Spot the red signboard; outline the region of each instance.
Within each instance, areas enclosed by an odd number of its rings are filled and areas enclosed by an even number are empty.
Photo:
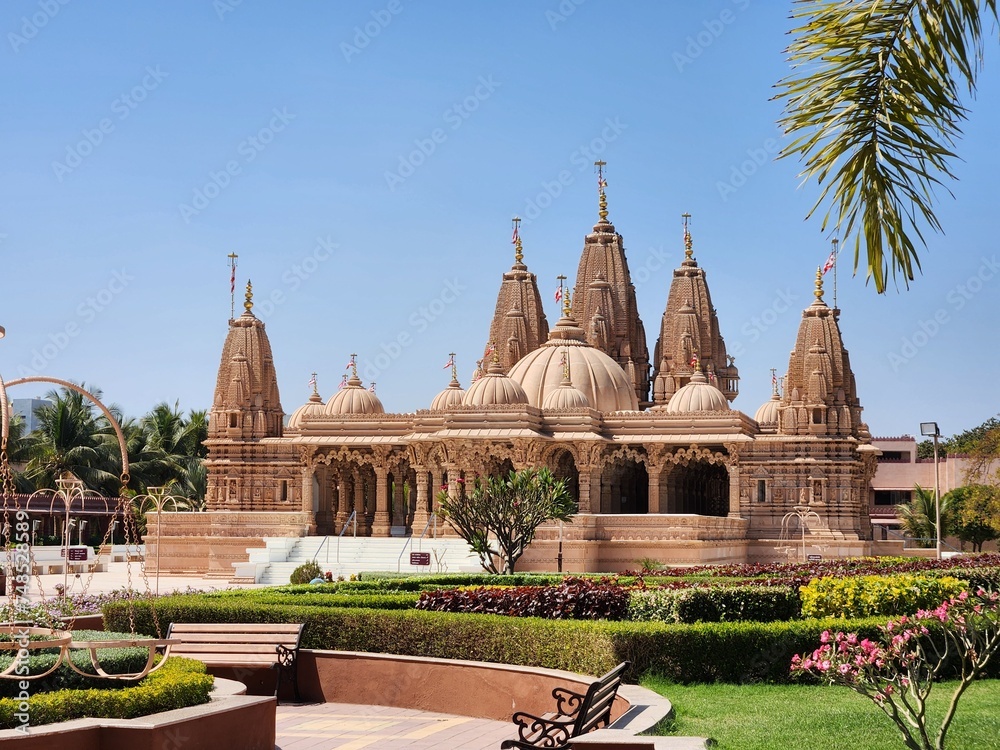
[[[80,562],[88,560],[88,547],[70,547],[68,551],[68,558],[70,562]]]
[[[410,552],[410,564],[416,566],[429,566],[431,556],[429,552]]]

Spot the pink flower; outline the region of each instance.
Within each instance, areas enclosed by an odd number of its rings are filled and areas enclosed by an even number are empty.
[[[850,665],[846,663],[842,663],[838,668],[838,670],[842,675],[846,675],[851,669]]]
[[[831,635],[828,630],[824,630],[820,636],[820,642],[825,644],[829,642]]]

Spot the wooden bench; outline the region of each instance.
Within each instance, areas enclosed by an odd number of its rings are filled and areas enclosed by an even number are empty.
[[[625,670],[630,662],[623,662],[592,683],[584,695],[560,687],[553,689],[552,694],[556,701],[556,711],[539,717],[523,712],[513,714],[513,720],[518,726],[519,739],[504,740],[501,749],[515,748],[526,750],[532,748],[566,748],[570,739],[607,725],[610,720],[610,712]]]
[[[296,701],[301,701],[297,677],[297,660],[304,624],[260,623],[253,624],[239,623],[171,623],[167,635],[167,639],[178,639],[178,643],[171,644],[168,654],[200,660],[210,667],[241,668],[269,667],[277,670],[275,697],[285,677],[291,681]]]

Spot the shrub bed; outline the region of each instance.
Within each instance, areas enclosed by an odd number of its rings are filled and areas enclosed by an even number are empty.
[[[807,617],[863,617],[913,614],[919,609],[933,609],[946,599],[968,589],[968,583],[949,576],[934,576],[906,574],[892,575],[872,575],[848,577],[827,577],[815,579],[801,589],[803,615]]]
[[[160,669],[130,686],[119,689],[69,689],[50,692],[36,692],[33,685],[27,702],[30,725],[34,726],[88,717],[128,719],[168,710],[207,703],[214,679],[205,673],[205,667],[201,662],[173,657]],[[21,712],[22,700],[8,697],[0,699],[0,728],[13,728],[23,726],[15,714]]]
[[[656,621],[680,623],[754,621],[773,621],[797,619],[802,611],[798,589],[788,586],[738,586],[734,587],[706,587],[635,589],[630,592],[628,619],[638,621]]]
[[[545,667],[599,675],[625,659],[631,662],[630,681],[648,673],[664,675],[677,682],[788,682],[791,655],[815,648],[823,629],[848,628],[872,636],[884,619],[849,621],[828,619],[765,623],[760,622],[681,624],[651,622],[558,620],[403,610],[348,609],[281,605],[257,605],[249,601],[217,599],[195,596],[177,596],[160,600],[157,609],[161,622],[304,622],[303,648],[400,654]],[[153,621],[147,602],[135,605],[136,628],[141,632],[153,632]],[[127,622],[128,612],[123,604],[111,604],[105,607],[105,619],[111,628]]]
[[[597,581],[581,578],[566,578],[557,586],[486,587],[425,591],[420,596],[415,608],[430,611],[476,613],[523,617],[542,617],[547,619],[624,620],[628,611],[629,591],[610,579]]]
[[[121,681],[81,675],[63,662],[51,675],[31,681],[31,692],[38,692],[67,689],[86,688],[119,689],[129,684]],[[136,673],[144,667],[148,658],[148,648],[108,648],[97,650],[99,662],[104,670],[110,674]],[[25,662],[30,674],[41,674],[51,668],[59,654],[56,650],[41,649],[32,652]],[[79,630],[74,632],[74,638],[82,641],[121,640],[134,638],[132,634],[115,632]],[[89,650],[70,650],[70,657],[77,668],[89,673],[94,673]],[[19,680],[13,679],[0,680],[0,696],[14,696],[19,694]],[[0,652],[0,669],[8,668],[15,656],[12,651]]]

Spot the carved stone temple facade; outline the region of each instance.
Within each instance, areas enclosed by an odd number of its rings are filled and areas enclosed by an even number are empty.
[[[275,369],[264,324],[253,313],[249,288],[243,315],[229,322],[210,416],[207,513],[164,514],[161,564],[166,569],[200,570],[226,577],[265,536],[333,535],[356,519],[359,535],[386,536],[424,533],[435,511],[438,489],[458,494],[473,478],[543,465],[568,481],[580,513],[561,529],[565,570],[612,571],[635,568],[642,557],[673,564],[785,559],[801,538],[796,514],[810,513],[808,550],[828,556],[864,554],[870,550],[869,485],[877,464],[838,323],[839,312],[824,301],[820,273],[815,280],[815,301],[803,312],[782,389],[750,416],[730,406],[738,394],[739,373],[726,348],[704,270],[697,264],[685,217],[683,255],[665,296],[665,307],[651,361],[621,236],[610,221],[602,186],[599,219],[585,239],[572,297],[564,295],[563,316],[549,328],[535,276],[528,271],[517,232],[515,263],[503,276],[483,362],[467,389],[455,377],[424,409],[392,415],[354,373],[327,401],[317,391],[284,422]],[[523,569],[555,569],[558,527],[544,527],[518,566]]]

